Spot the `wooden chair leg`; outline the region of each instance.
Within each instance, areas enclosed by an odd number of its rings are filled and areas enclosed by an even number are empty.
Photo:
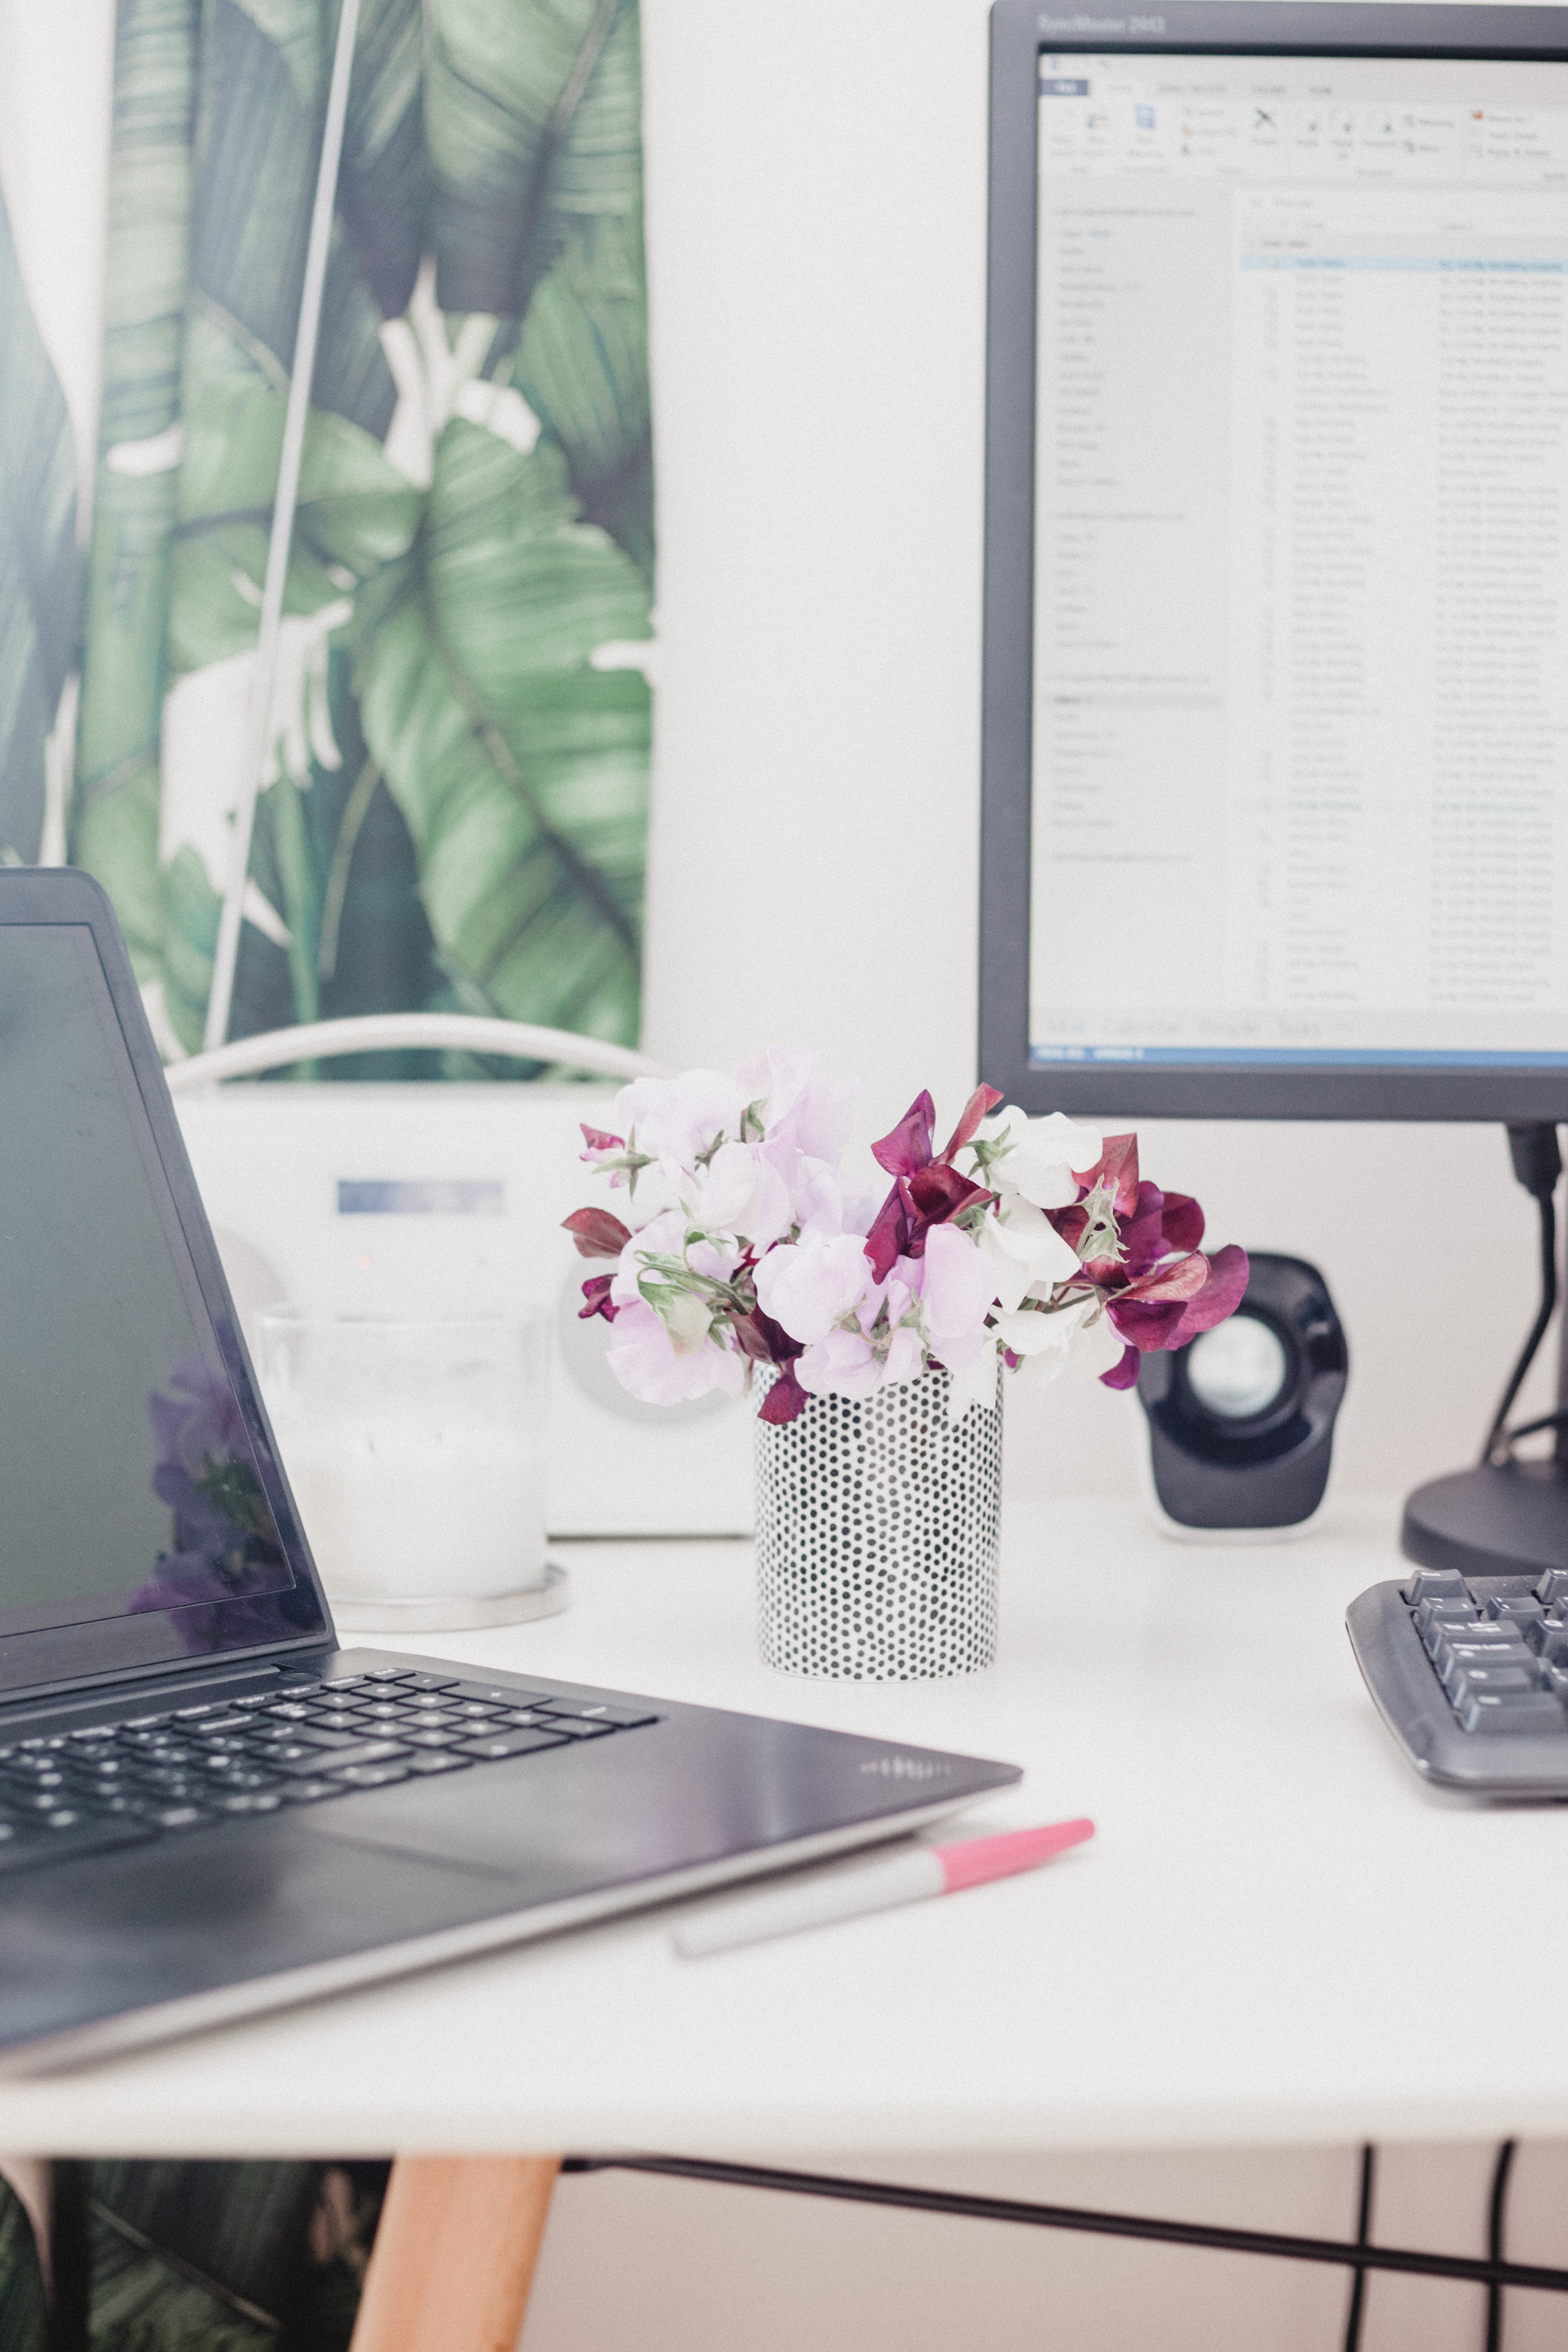
[[[350,2352],[512,2352],[521,2329],[559,2165],[559,2158],[420,2158],[395,2159],[365,2280]]]

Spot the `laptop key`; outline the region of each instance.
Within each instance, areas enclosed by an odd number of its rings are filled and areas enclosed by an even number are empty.
[[[593,1739],[611,1735],[623,1727],[606,1722],[563,1717],[555,1718],[547,1724],[541,1724],[538,1727],[565,1735],[574,1740]]]
[[[34,1831],[0,1839],[0,1874],[80,1855],[95,1854],[144,1841],[152,1832],[140,1823],[117,1818],[106,1821],[83,1821],[49,1831]]]
[[[457,1681],[450,1685],[446,1695],[448,1699],[485,1702],[516,1709],[531,1704],[550,1704],[546,1695],[512,1685],[468,1681]]]
[[[540,1728],[517,1730],[467,1738],[459,1743],[457,1752],[477,1760],[498,1760],[542,1749],[569,1744],[569,1734]]]
[[[600,1703],[577,1703],[552,1700],[546,1703],[550,1718],[573,1718],[601,1722],[615,1727],[637,1727],[659,1721],[659,1717],[652,1709],[622,1707]]]
[[[308,1762],[280,1763],[279,1769],[290,1777],[313,1778],[330,1772],[334,1774],[361,1767],[402,1760],[406,1751],[402,1744],[389,1741],[364,1741],[327,1753],[316,1751]]]
[[[406,1767],[410,1773],[426,1776],[471,1768],[474,1759],[465,1755],[446,1750],[426,1750],[410,1755]]]
[[[389,1763],[379,1765],[362,1765],[346,1768],[336,1776],[354,1788],[375,1788],[399,1781],[409,1777],[409,1767],[404,1763]]]
[[[291,1804],[313,1803],[326,1799],[342,1796],[346,1792],[341,1781],[321,1780],[286,1780],[277,1791],[282,1801]]]
[[[225,1795],[218,1800],[217,1808],[220,1812],[232,1815],[257,1814],[279,1810],[283,1801],[282,1794],[270,1790],[259,1790]]]
[[[456,1677],[423,1671],[411,1671],[396,1675],[397,1685],[422,1691],[445,1691],[454,1686]]]

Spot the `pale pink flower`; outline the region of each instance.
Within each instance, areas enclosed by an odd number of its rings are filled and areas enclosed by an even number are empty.
[[[611,1328],[606,1360],[627,1393],[647,1403],[665,1405],[695,1400],[717,1390],[732,1397],[739,1396],[744,1384],[744,1369],[739,1356],[707,1339],[683,1351],[659,1315],[640,1299],[621,1307]]]
[[[800,1154],[788,1154],[795,1163],[791,1172],[795,1220],[804,1237],[807,1233],[826,1235],[844,1234],[867,1234],[886,1193],[886,1181],[850,1178],[820,1159]],[[763,1151],[778,1164],[786,1155],[770,1143]]]
[[[930,1353],[952,1370],[968,1366],[983,1348],[995,1346],[984,1322],[996,1297],[997,1268],[963,1230],[949,1223],[930,1227],[926,1236],[920,1292],[921,1319]]]
[[[621,1090],[616,1098],[616,1114],[620,1127],[637,1151],[652,1160],[670,1159],[688,1169],[722,1136],[738,1141],[747,1097],[733,1077],[719,1071],[698,1069],[671,1079],[641,1077]]]
[[[854,1397],[870,1395],[884,1384],[885,1370],[865,1332],[856,1329],[833,1329],[806,1349],[795,1364],[795,1376],[800,1385],[812,1393],[830,1392]]]
[[[836,1165],[848,1139],[852,1106],[858,1086],[855,1080],[830,1087],[817,1074],[820,1053],[773,1045],[736,1072],[736,1084],[749,1101],[758,1104],[766,1139],[790,1142],[802,1153]]]
[[[714,1235],[727,1234],[746,1239],[761,1253],[788,1233],[794,1222],[794,1206],[787,1183],[761,1145],[727,1142],[719,1149],[706,1165],[684,1171],[671,1159],[661,1163],[661,1171],[687,1216],[689,1227]]]
[[[756,1266],[755,1278],[759,1305],[794,1339],[808,1344],[818,1342],[858,1308],[868,1292],[877,1287],[860,1237],[853,1234],[826,1234],[814,1232],[795,1244],[783,1244],[767,1254]]]

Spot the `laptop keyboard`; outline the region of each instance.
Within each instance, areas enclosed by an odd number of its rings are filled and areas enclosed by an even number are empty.
[[[656,1714],[632,1706],[584,1702],[433,1672],[388,1668],[327,1683],[304,1681],[258,1694],[26,1738],[0,1748],[0,1872],[298,1805],[312,1805],[421,1777],[448,1774],[525,1755],[584,1744],[658,1721]]]

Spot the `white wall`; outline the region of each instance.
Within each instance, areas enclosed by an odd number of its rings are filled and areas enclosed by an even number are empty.
[[[773,1038],[826,1047],[838,1072],[864,1076],[862,1136],[887,1127],[924,1084],[945,1116],[974,1081],[988,0],[645,0],[648,227],[660,547],[660,638],[646,1042],[670,1062],[733,1062]],[[1501,1133],[1493,1129],[1144,1124],[1143,1165],[1159,1181],[1204,1200],[1215,1238],[1307,1255],[1324,1269],[1349,1330],[1353,1378],[1341,1427],[1340,1468],[1348,1487],[1387,1495],[1471,1458],[1535,1304],[1535,1210],[1512,1181]],[[1126,1477],[1137,1416],[1096,1386],[1008,1398],[1008,1479],[1016,1488],[1092,1491]]]

